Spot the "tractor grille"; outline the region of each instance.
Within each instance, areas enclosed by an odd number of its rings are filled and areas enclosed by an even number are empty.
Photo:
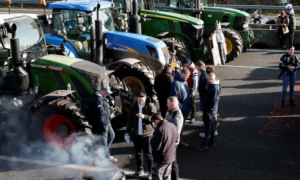
[[[71,65],[70,67],[76,71],[85,78],[88,83],[92,86],[96,86],[101,87],[101,84],[109,84],[109,78],[106,70],[100,66],[96,64],[92,63],[88,61],[82,60],[83,61],[78,61],[72,64]]]
[[[243,28],[244,23],[245,24],[249,24],[250,18],[250,16],[244,17],[246,16],[237,16],[236,18],[235,16],[233,27],[235,30],[247,30]]]
[[[181,22],[180,23],[181,29],[183,34],[187,35],[191,40],[193,44],[194,48],[198,48],[200,46],[201,38],[203,34],[203,28],[200,29],[196,29],[196,28],[192,26],[192,24]]]

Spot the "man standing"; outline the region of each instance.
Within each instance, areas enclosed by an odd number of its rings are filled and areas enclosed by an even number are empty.
[[[137,98],[137,102],[131,105],[128,115],[127,122],[127,127],[125,137],[130,135],[132,128],[133,130],[133,142],[135,150],[135,154],[137,162],[137,170],[135,174],[136,176],[140,176],[144,175],[143,158],[143,151],[146,157],[149,171],[148,179],[152,179],[151,170],[153,159],[151,149],[150,141],[150,137],[153,135],[154,129],[152,122],[150,119],[151,115],[157,112],[154,104],[150,103],[150,101],[147,97],[145,93],[139,93]]]
[[[117,159],[110,155],[109,149],[115,137],[115,134],[110,122],[110,113],[111,115],[113,109],[111,108],[107,102],[106,97],[107,95],[112,93],[109,86],[107,85],[102,85],[101,88],[97,88],[97,89],[93,95],[92,108],[92,115],[94,120],[93,125],[95,128],[95,133],[100,135],[100,141],[101,145],[105,148],[105,156],[113,161],[117,161]]]
[[[206,98],[204,106],[204,115],[205,132],[205,136],[204,140],[201,144],[201,145],[195,148],[195,150],[202,150],[206,149],[210,146],[214,146],[215,130],[216,127],[215,122],[215,116],[216,114],[220,91],[219,82],[216,78],[214,73],[210,73],[208,76],[208,82],[209,84],[207,90]]]
[[[180,107],[181,105],[181,110],[184,117],[183,128],[182,126],[180,141],[180,145],[183,146],[189,146],[189,144],[183,142],[182,134],[184,125],[186,118],[190,112],[191,110],[191,100],[189,88],[186,81],[187,81],[190,75],[190,71],[185,66],[181,71],[181,72],[176,74],[174,78],[174,80],[171,85],[170,92],[170,96],[174,96],[177,97]]]
[[[288,52],[281,57],[279,65],[280,70],[285,71],[283,74],[282,78],[283,80],[283,86],[281,95],[282,107],[284,107],[284,101],[286,93],[287,88],[289,83],[290,83],[290,89],[289,96],[290,100],[289,103],[291,106],[295,106],[296,104],[293,100],[293,96],[295,83],[296,79],[296,70],[300,68],[300,65],[298,57],[295,55],[294,54],[294,50],[295,50],[294,46],[289,46],[287,49]]]
[[[285,47],[284,41],[285,39],[285,34],[289,33],[288,24],[289,26],[289,20],[285,14],[284,10],[283,12],[282,10],[281,14],[276,21],[277,26],[278,25],[276,29],[277,35],[279,39],[281,48],[284,49]]]
[[[176,97],[172,96],[168,98],[167,103],[168,110],[168,114],[165,119],[171,123],[173,123],[177,128],[178,136],[177,140],[175,144],[176,152],[177,150],[177,148],[180,141],[180,136],[183,124],[183,116],[180,109],[178,105],[178,101]],[[171,179],[172,180],[178,180],[179,178],[179,170],[176,158],[176,154],[175,156],[175,160],[172,164]]]
[[[190,124],[193,124],[195,121],[195,113],[196,109],[195,104],[195,93],[197,89],[198,81],[198,75],[197,68],[196,70],[194,63],[188,58],[183,61],[182,60],[183,67],[185,67],[189,69],[191,75],[189,77],[187,81],[188,86],[190,91],[191,99],[191,111]]]
[[[221,62],[224,66],[227,60],[226,58],[227,50],[225,42],[225,38],[221,28],[221,24],[217,22],[216,21],[215,28],[216,28],[215,31],[217,43],[218,43],[219,51],[221,59]]]
[[[200,110],[203,111],[203,107],[205,99],[206,90],[207,86],[207,77],[208,77],[207,73],[205,69],[205,63],[202,61],[198,61],[196,64],[196,66],[197,70],[201,72],[201,75],[199,77],[198,90],[200,102]]]
[[[289,45],[292,46],[294,41],[294,33],[296,29],[296,22],[297,22],[295,17],[293,8],[291,6],[288,10],[287,14],[289,19],[289,23],[288,27],[289,31]]]
[[[169,97],[171,84],[173,82],[174,78],[172,75],[172,72],[173,68],[171,64],[166,64],[162,72],[155,77],[154,88],[157,93],[161,114],[164,118],[166,115],[167,107],[166,105],[168,97]]]
[[[154,161],[153,159],[152,172],[153,179],[158,180],[167,180],[170,178],[171,170],[172,163],[174,162],[176,157],[175,156],[176,151],[175,144],[177,140],[178,136],[178,131],[175,125],[163,119],[160,113],[155,113],[151,118],[152,122],[157,126],[153,135],[153,138],[151,139],[151,143]]]

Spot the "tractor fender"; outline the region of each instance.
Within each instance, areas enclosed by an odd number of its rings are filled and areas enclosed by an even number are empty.
[[[34,110],[37,109],[46,102],[48,102],[48,100],[61,98],[64,97],[68,96],[75,92],[76,91],[59,90],[55,91],[54,91],[41,97],[36,100],[30,105],[26,111],[24,123],[24,127],[29,128],[28,126],[29,120],[30,120]]]
[[[50,34],[46,34],[45,37],[46,43],[52,45],[56,45],[54,46],[60,47],[60,46],[62,43],[64,39],[62,37]],[[76,50],[71,43],[67,41],[67,43],[65,45],[65,53],[68,55],[66,56],[72,57],[79,58],[78,54]]]
[[[173,37],[182,42],[183,42],[184,46],[191,50],[194,48],[194,47],[190,39],[190,38],[185,35],[177,33],[168,32],[168,34],[164,37],[161,38],[165,38],[169,37],[171,38]]]

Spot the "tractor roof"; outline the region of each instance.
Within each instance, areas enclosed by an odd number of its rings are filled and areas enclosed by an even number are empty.
[[[236,9],[231,8],[219,7],[215,7],[207,6],[205,7],[204,8],[204,9],[209,10],[221,10],[225,11],[225,14],[230,14],[232,16],[244,16],[246,17],[250,15],[246,12]]]
[[[69,0],[65,1],[58,1],[50,4],[49,7],[51,9],[75,9],[85,11],[94,11],[98,4],[99,2],[100,6],[100,9],[103,9],[108,8],[112,6],[112,2],[111,1],[101,0]]]

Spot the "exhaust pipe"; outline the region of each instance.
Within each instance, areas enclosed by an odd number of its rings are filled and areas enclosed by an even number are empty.
[[[137,0],[133,0],[132,3],[133,10],[132,14],[129,18],[129,32],[133,33],[140,34],[142,33],[141,26],[141,19],[138,13],[138,9]]]
[[[97,7],[97,19],[95,21],[95,30],[96,42],[96,46],[95,50],[96,52],[96,56],[95,63],[100,64],[98,65],[103,66],[103,38],[102,25],[102,21],[100,19],[100,4],[98,4]]]

